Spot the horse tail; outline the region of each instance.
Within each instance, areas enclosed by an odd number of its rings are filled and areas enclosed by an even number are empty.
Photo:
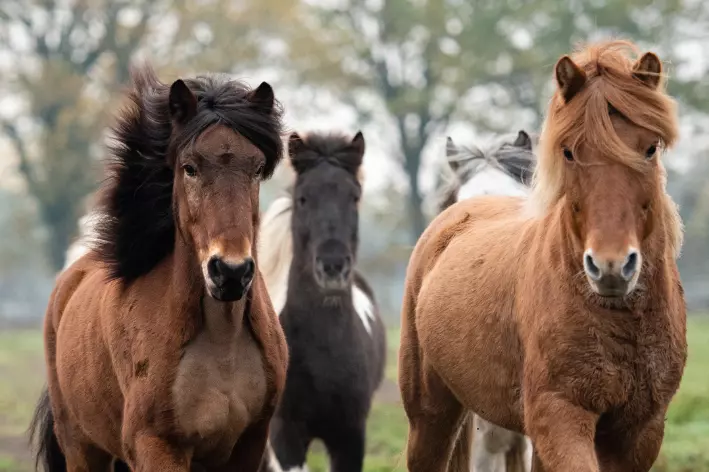
[[[54,418],[51,406],[48,390],[45,388],[38,402],[30,427],[30,441],[36,445],[35,470],[42,461],[44,472],[66,472],[67,469],[65,457],[59,445],[54,429]]]
[[[471,463],[472,445],[474,434],[474,415],[468,411],[465,416],[455,443],[448,470],[451,472],[469,472],[471,469]]]

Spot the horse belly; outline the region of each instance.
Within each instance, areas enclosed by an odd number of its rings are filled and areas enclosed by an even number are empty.
[[[464,248],[451,243],[450,253],[444,253],[436,266],[426,277],[418,297],[416,316],[416,326],[425,359],[431,364],[463,405],[488,421],[511,430],[521,431],[523,427],[520,389],[522,358],[522,349],[514,320],[513,307],[513,274],[502,271],[497,263],[493,264],[489,261],[498,261],[498,254],[475,253],[475,247]]]
[[[226,344],[215,344],[204,332],[187,347],[178,368],[176,379],[172,389],[173,393],[176,421],[181,433],[195,446],[195,459],[205,464],[219,464],[227,461],[242,432],[260,416],[263,410],[267,393],[267,383],[261,351],[251,337]]]
[[[115,455],[121,455],[121,423],[123,399],[114,371],[109,351],[105,345],[100,316],[99,297],[88,282],[83,284],[76,292],[65,308],[60,321],[56,335],[56,374],[63,407],[83,433],[85,437],[105,450]]]

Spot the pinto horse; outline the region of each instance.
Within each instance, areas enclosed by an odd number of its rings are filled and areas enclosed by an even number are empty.
[[[686,360],[686,308],[676,263],[683,234],[677,208],[666,192],[666,174],[660,159],[661,150],[677,141],[678,129],[675,102],[665,93],[660,58],[649,52],[640,56],[633,43],[616,41],[591,45],[561,59],[555,65],[556,86],[540,137],[540,149],[529,198],[506,196],[477,197],[456,203],[438,216],[421,236],[410,259],[403,302],[399,381],[409,425],[407,461],[410,472],[469,471],[473,413],[504,428],[528,434],[534,445],[533,470],[552,472],[649,472],[661,448],[666,410],[679,385]]]
[[[163,85],[148,66],[133,70],[129,104],[118,117],[107,178],[96,212],[94,246],[58,276],[45,319],[45,347],[49,387],[38,406],[32,426],[40,439],[38,461],[44,461],[45,471],[85,472],[107,470],[114,457],[137,472],[208,470],[212,471],[257,471],[265,449],[270,421],[284,387],[287,364],[287,345],[258,268],[259,183],[271,176],[282,155],[281,111],[267,82],[254,89],[216,74]]]
[[[441,196],[440,212],[458,201],[480,195],[513,195],[524,196],[528,194],[532,175],[536,162],[533,150],[537,145],[538,137],[521,130],[517,132],[499,136],[486,146],[457,146],[449,136],[446,143],[446,155],[447,163],[441,172],[441,179],[444,183],[438,191]],[[532,446],[528,438],[521,434],[507,430],[487,421],[476,414],[473,421],[474,427],[474,435],[472,447],[472,472],[529,472],[531,468]]]
[[[364,460],[366,424],[374,393],[383,379],[386,349],[385,331],[372,290],[355,268],[359,238],[359,202],[361,195],[360,171],[365,149],[364,137],[360,132],[353,137],[313,133],[301,136],[294,132],[289,139],[289,155],[296,177],[290,194],[276,200],[265,214],[260,249],[264,277],[287,338],[290,360],[284,394],[272,422],[270,450],[263,471],[303,470],[310,444],[315,439],[323,440],[330,457],[333,472],[361,472]]]

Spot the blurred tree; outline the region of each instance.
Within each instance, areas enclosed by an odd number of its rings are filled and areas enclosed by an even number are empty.
[[[288,23],[298,1],[252,0],[237,2],[225,0],[4,0],[0,6],[0,46],[4,54],[0,69],[1,96],[16,98],[22,105],[0,115],[0,129],[14,149],[19,164],[18,168],[28,191],[36,201],[40,218],[48,233],[46,248],[51,267],[57,271],[63,266],[66,249],[76,230],[76,220],[85,210],[84,199],[94,188],[100,168],[93,164],[102,151],[99,139],[113,105],[116,89],[127,82],[131,62],[139,49],[158,68],[167,73],[183,73],[206,70],[231,71],[235,62],[241,69],[254,63],[264,48],[277,46],[277,34],[283,22]]]
[[[96,178],[91,159],[97,154],[96,142],[104,123],[104,106],[107,101],[106,93],[114,83],[126,81],[130,54],[143,38],[151,15],[156,13],[155,3],[117,2],[4,1],[0,15],[0,42],[8,55],[10,65],[3,72],[3,82],[9,92],[25,103],[21,116],[2,116],[2,130],[14,148],[27,189],[37,202],[40,219],[48,230],[47,253],[52,268],[60,270],[64,261],[64,252],[75,230],[76,219],[80,215],[83,198],[93,189]]]
[[[649,3],[643,0],[613,0],[594,2],[543,0],[528,2],[517,0],[484,0],[472,2],[457,0],[342,0],[334,5],[313,2],[310,6],[314,21],[301,24],[311,27],[322,45],[316,56],[303,48],[291,50],[291,63],[300,73],[303,83],[320,83],[334,88],[365,117],[382,112],[389,114],[398,136],[402,166],[408,176],[411,237],[415,241],[425,226],[419,177],[422,152],[431,138],[444,130],[451,120],[465,119],[481,130],[507,131],[516,126],[512,114],[526,126],[538,126],[550,86],[551,68],[560,55],[567,53],[575,42],[614,35],[630,38],[644,44],[674,45],[684,20],[695,17],[706,9],[702,2],[675,0]],[[706,84],[696,82],[689,87],[699,96],[707,91]]]

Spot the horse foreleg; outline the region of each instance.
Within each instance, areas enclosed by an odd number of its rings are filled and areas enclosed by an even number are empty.
[[[601,435],[597,439],[597,448],[599,460],[604,472],[648,472],[652,467],[659,454],[664,434],[664,410],[640,429],[631,432],[626,429],[620,430],[615,434]]]
[[[258,472],[262,464],[267,444],[269,428],[269,421],[263,421],[256,424],[249,426],[242,434],[236,444],[229,459],[224,465],[217,467],[210,467],[208,472]]]
[[[539,459],[532,470],[550,472],[599,472],[599,466],[595,450],[594,437],[598,415],[569,402],[556,392],[543,392],[531,398],[526,395],[524,408],[525,414],[525,424],[535,447],[535,453]],[[539,469],[539,463],[543,464],[543,469]]]
[[[331,462],[330,472],[362,472],[365,453],[365,434],[366,426],[364,421],[359,425],[343,426],[332,432],[324,440]]]
[[[307,454],[312,438],[305,422],[285,420],[277,415],[271,422],[270,443],[270,457],[264,462],[267,469],[262,468],[261,471],[275,472],[299,470],[305,470]]]
[[[454,470],[458,472],[460,457],[456,461],[456,466],[449,467],[461,426],[466,413],[464,408],[432,368],[422,363],[416,366],[412,365],[406,367],[408,375],[415,375],[402,384],[402,396],[406,413],[409,420],[409,430],[407,450],[407,463],[409,472],[445,472]],[[469,444],[465,444],[462,450],[467,451],[464,466],[466,471],[470,469],[469,456]],[[405,354],[401,359],[401,365],[404,366],[409,362]],[[460,441],[471,441],[465,433]],[[415,386],[419,381],[424,383]],[[422,368],[423,372],[415,371]]]
[[[93,446],[68,447],[65,452],[66,462],[66,472],[111,472],[112,459],[111,455]]]
[[[191,449],[179,447],[162,438],[147,432],[138,432],[133,439],[127,442],[126,449],[129,465],[132,471],[137,472],[190,472],[192,453]]]

